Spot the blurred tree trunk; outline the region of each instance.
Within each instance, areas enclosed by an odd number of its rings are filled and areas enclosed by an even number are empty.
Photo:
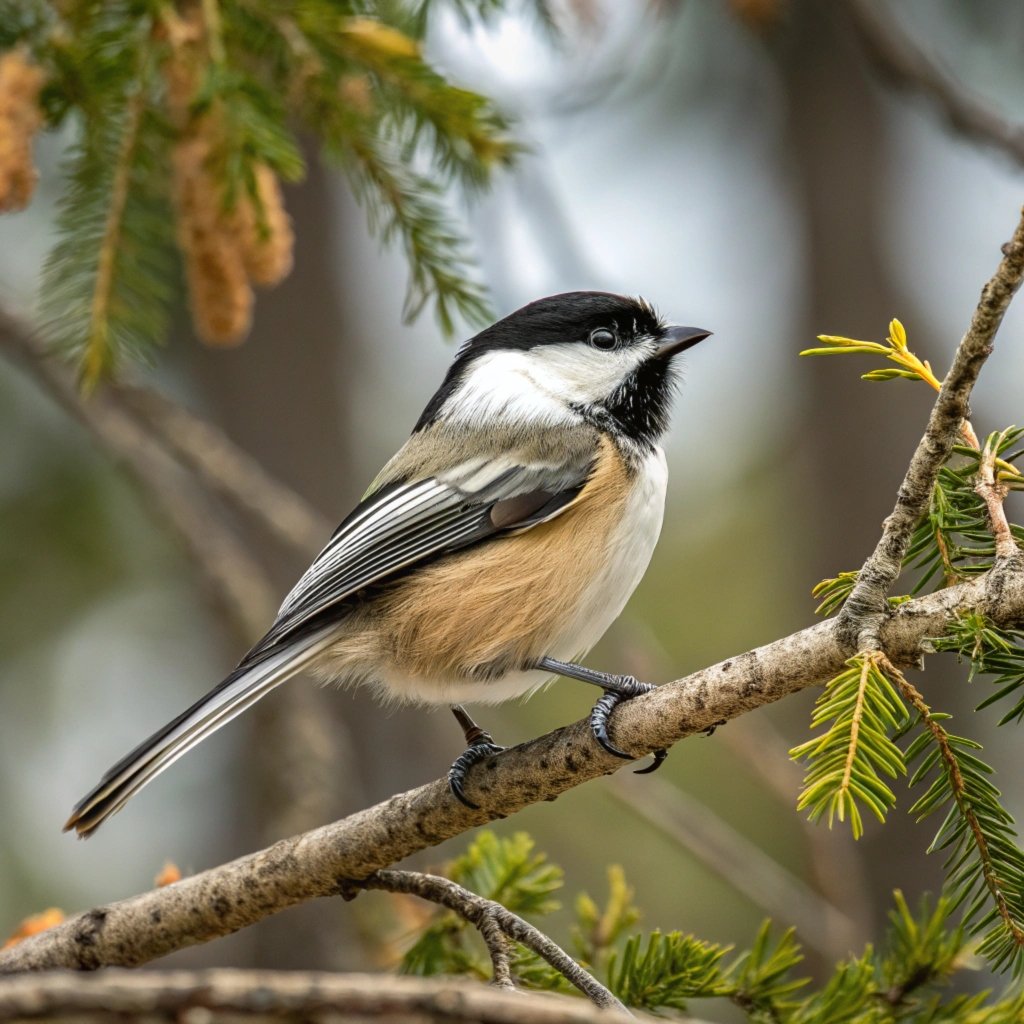
[[[828,3],[793,3],[784,45],[776,50],[789,109],[789,139],[797,186],[803,201],[807,257],[806,305],[800,341],[808,347],[819,332],[882,340],[890,319],[896,315],[912,327],[916,319],[911,299],[887,273],[885,258],[886,183],[895,169],[886,156],[887,130],[884,103],[841,11]],[[812,469],[801,476],[819,482],[819,492],[807,495],[819,525],[809,557],[815,580],[859,566],[876,543],[881,519],[888,513],[934,396],[926,387],[869,384],[858,379],[871,366],[852,366],[850,361],[818,359],[797,368],[814,382],[805,397],[803,455]],[[897,810],[886,824],[884,838],[871,828],[860,850],[876,902],[873,927],[879,926],[892,888],[912,880],[916,888],[937,891],[942,882],[939,859],[921,864],[921,852],[927,841],[906,814]],[[946,353],[931,353],[939,367]]]

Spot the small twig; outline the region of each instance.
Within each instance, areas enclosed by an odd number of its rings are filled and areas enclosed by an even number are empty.
[[[932,980],[935,976],[933,964],[921,964],[905,979],[901,982],[893,985],[881,996],[891,1007],[901,1007],[907,1000],[907,996]]]
[[[417,872],[381,869],[363,880],[346,880],[342,885],[342,895],[349,899],[358,889],[372,889],[414,895],[446,907],[477,927],[487,943],[495,969],[495,983],[499,984],[499,972],[507,983],[504,987],[512,987],[505,937],[514,940],[537,954],[599,1007],[616,1009],[624,1014],[631,1015],[626,1007],[603,985],[541,931],[495,901],[487,899],[443,877]],[[493,945],[495,928],[499,933],[502,943]],[[495,948],[502,949],[496,959]]]
[[[880,649],[879,629],[888,612],[886,598],[901,569],[903,558],[917,522],[926,509],[940,468],[948,457],[962,422],[969,417],[969,397],[982,366],[993,349],[994,338],[1008,305],[1024,279],[1024,218],[1022,214],[1011,241],[1003,246],[1003,257],[992,279],[985,285],[969,327],[957,349],[952,364],[934,404],[924,436],[918,444],[901,485],[893,512],[885,520],[881,538],[859,572],[856,584],[836,620],[841,638],[859,652]]]
[[[849,792],[854,765],[857,757],[859,735],[864,713],[864,708],[870,675],[874,664],[872,657],[865,657],[862,664],[854,711],[850,726],[850,736],[843,774],[836,796],[849,799]]]
[[[297,493],[271,476],[261,464],[236,444],[220,429],[155,390],[135,384],[110,384],[107,389],[110,396],[147,429],[175,461],[195,474],[207,489],[219,496],[233,509],[280,544],[307,558],[324,544],[333,529],[332,524]]]
[[[493,987],[517,991],[511,973],[511,960],[509,942],[495,914],[490,910],[481,915],[477,927],[482,938],[487,946],[492,963],[493,974],[492,983]]]
[[[931,99],[943,113],[953,129],[974,141],[998,149],[1012,158],[1017,164],[1024,165],[1024,129],[1005,120],[958,81],[942,69],[935,61],[916,45],[912,38],[889,13],[892,6],[872,0],[847,0],[846,10],[869,55],[880,72],[894,85],[923,95]]]
[[[140,84],[135,93],[128,101],[123,132],[110,193],[108,210],[98,256],[97,272],[92,294],[89,333],[83,360],[83,380],[87,388],[92,389],[101,378],[109,356],[110,332],[109,313],[114,287],[116,261],[123,234],[124,214],[128,199],[132,168],[139,140],[139,132],[148,96],[146,84]],[[141,70],[144,58],[138,62]]]
[[[978,481],[974,489],[985,503],[988,513],[990,528],[995,544],[995,553],[997,560],[1015,557],[1020,553],[1005,513],[1004,502],[1009,490],[1008,486],[999,482],[996,476],[997,443],[991,439],[986,445],[979,462]]]

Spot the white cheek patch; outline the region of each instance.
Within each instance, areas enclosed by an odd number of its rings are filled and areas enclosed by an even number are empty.
[[[650,353],[648,346],[642,344],[615,351],[604,351],[575,343],[544,345],[525,351],[497,351],[486,354],[471,364],[460,385],[445,403],[444,416],[452,421],[475,422],[494,420],[518,420],[545,426],[578,422],[580,418],[574,407],[589,406],[604,402]]]
[[[501,351],[487,354],[473,361],[458,387],[447,400],[442,415],[451,422],[462,422],[472,425],[495,421],[521,421],[547,426],[576,422],[579,418],[566,403],[539,386],[534,379],[533,366],[525,352]]]

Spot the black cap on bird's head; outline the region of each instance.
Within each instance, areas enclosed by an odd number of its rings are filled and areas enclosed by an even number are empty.
[[[606,292],[574,291],[541,298],[519,309],[470,338],[461,346],[438,392],[433,396],[416,427],[417,431],[433,424],[443,414],[466,420],[464,405],[483,414],[530,415],[529,388],[536,397],[537,416],[550,420],[560,404],[566,416],[584,416],[649,447],[664,432],[674,380],[671,358],[711,334],[703,329],[666,325],[646,300]]]

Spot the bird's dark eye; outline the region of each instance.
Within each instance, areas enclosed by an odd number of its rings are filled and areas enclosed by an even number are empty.
[[[617,338],[615,334],[612,330],[605,328],[597,328],[592,331],[589,336],[589,344],[596,348],[604,350],[610,350],[615,348],[617,344]]]

